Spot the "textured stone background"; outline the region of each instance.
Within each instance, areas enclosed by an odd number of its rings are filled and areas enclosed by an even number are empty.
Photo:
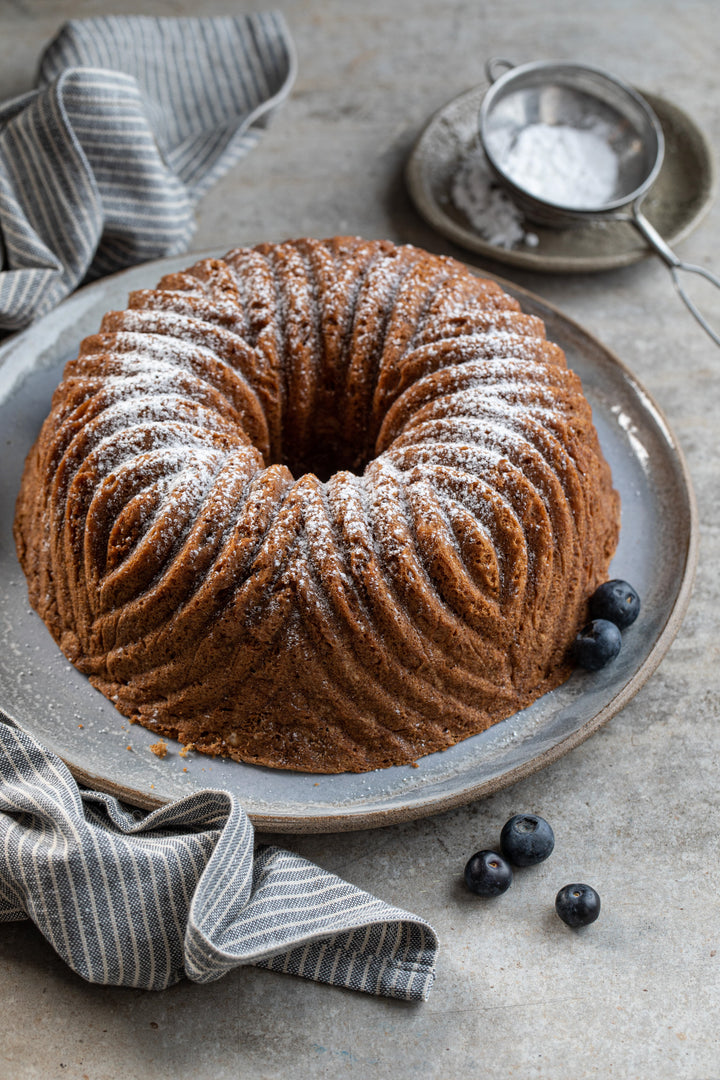
[[[141,1080],[364,1076],[400,1080],[407,1077],[638,1078],[705,1080],[720,1077],[718,845],[720,528],[717,470],[720,352],[690,320],[659,260],[649,259],[634,267],[597,276],[551,277],[486,266],[543,296],[596,335],[632,369],[663,409],[687,456],[699,504],[701,561],[686,622],[660,668],[625,710],[589,741],[550,768],[485,801],[424,821],[357,834],[279,839],[332,870],[434,922],[442,940],[438,978],[429,1002],[418,1006],[382,1001],[257,970],[236,971],[212,986],[180,985],[160,995],[89,987],[68,972],[29,923],[0,926],[0,1076],[21,1080]],[[589,0],[502,0],[257,0],[245,9],[281,8],[288,18],[300,57],[297,87],[258,149],[211,192],[200,208],[195,250],[226,246],[236,239],[350,232],[405,240],[467,258],[424,225],[409,204],[402,182],[403,163],[427,118],[450,98],[481,81],[486,57],[577,59],[609,68],[632,83],[677,102],[720,147],[717,0]],[[138,10],[156,14],[226,14],[241,6],[229,2],[200,5],[184,0],[132,4],[119,0],[8,0],[0,6],[0,99],[29,89],[39,51],[65,18]],[[496,905],[472,900],[458,881],[471,852],[492,842],[509,814],[528,808],[547,816],[555,826],[558,844],[551,860],[529,873]],[[569,880],[589,880],[603,895],[601,920],[581,934],[567,932],[551,910],[556,889]],[[682,256],[720,272],[720,211],[714,205],[700,228],[679,247]],[[720,326],[720,302],[706,295]]]

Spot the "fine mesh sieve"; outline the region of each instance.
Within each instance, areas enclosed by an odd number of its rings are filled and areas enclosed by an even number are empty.
[[[677,291],[690,311],[713,340],[720,346],[720,335],[714,331],[684,289],[679,277],[680,271],[699,275],[720,289],[720,279],[702,266],[685,263],[675,254],[642,212],[641,203],[660,172],[664,154],[664,140],[661,126],[651,107],[640,94],[603,69],[566,62],[544,61],[515,66],[508,60],[492,59],[485,66],[491,85],[482,101],[478,131],[491,170],[531,221],[552,227],[566,227],[587,221],[624,220],[632,223],[655,253],[669,266]],[[554,137],[556,150],[544,169],[528,138],[536,133]],[[561,138],[567,134],[573,137],[561,155]]]

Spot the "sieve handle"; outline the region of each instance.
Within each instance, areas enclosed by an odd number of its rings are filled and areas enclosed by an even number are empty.
[[[672,250],[659,233],[643,214],[640,209],[640,200],[632,205],[632,222],[656,253],[660,256],[670,269],[677,292],[693,316],[715,343],[720,346],[720,334],[712,328],[685,290],[679,276],[680,271],[700,275],[720,290],[720,278],[702,266],[684,262]]]
[[[488,80],[492,85],[506,71],[516,67],[516,63],[503,58],[495,57],[487,60],[485,66],[485,72]]]

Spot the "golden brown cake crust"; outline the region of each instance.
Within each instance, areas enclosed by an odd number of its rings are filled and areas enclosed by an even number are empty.
[[[362,771],[407,762],[460,741],[519,710],[568,677],[567,653],[595,587],[605,578],[618,537],[619,505],[580,384],[536,317],[522,314],[516,301],[451,259],[387,242],[338,237],[239,249],[164,278],[155,289],[131,293],[128,311],[110,313],[67,367],[36,445],[28,457],[17,506],[15,536],[32,603],[67,657],[129,718],[203,751],[279,768],[323,772]]]

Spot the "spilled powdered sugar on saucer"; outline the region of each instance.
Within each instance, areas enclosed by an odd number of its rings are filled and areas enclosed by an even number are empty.
[[[489,243],[497,247],[508,249],[523,244],[529,247],[537,247],[538,235],[526,229],[523,214],[508,194],[491,175],[485,154],[481,147],[475,147],[463,158],[451,188],[451,195],[454,204],[467,218],[473,229]]]

